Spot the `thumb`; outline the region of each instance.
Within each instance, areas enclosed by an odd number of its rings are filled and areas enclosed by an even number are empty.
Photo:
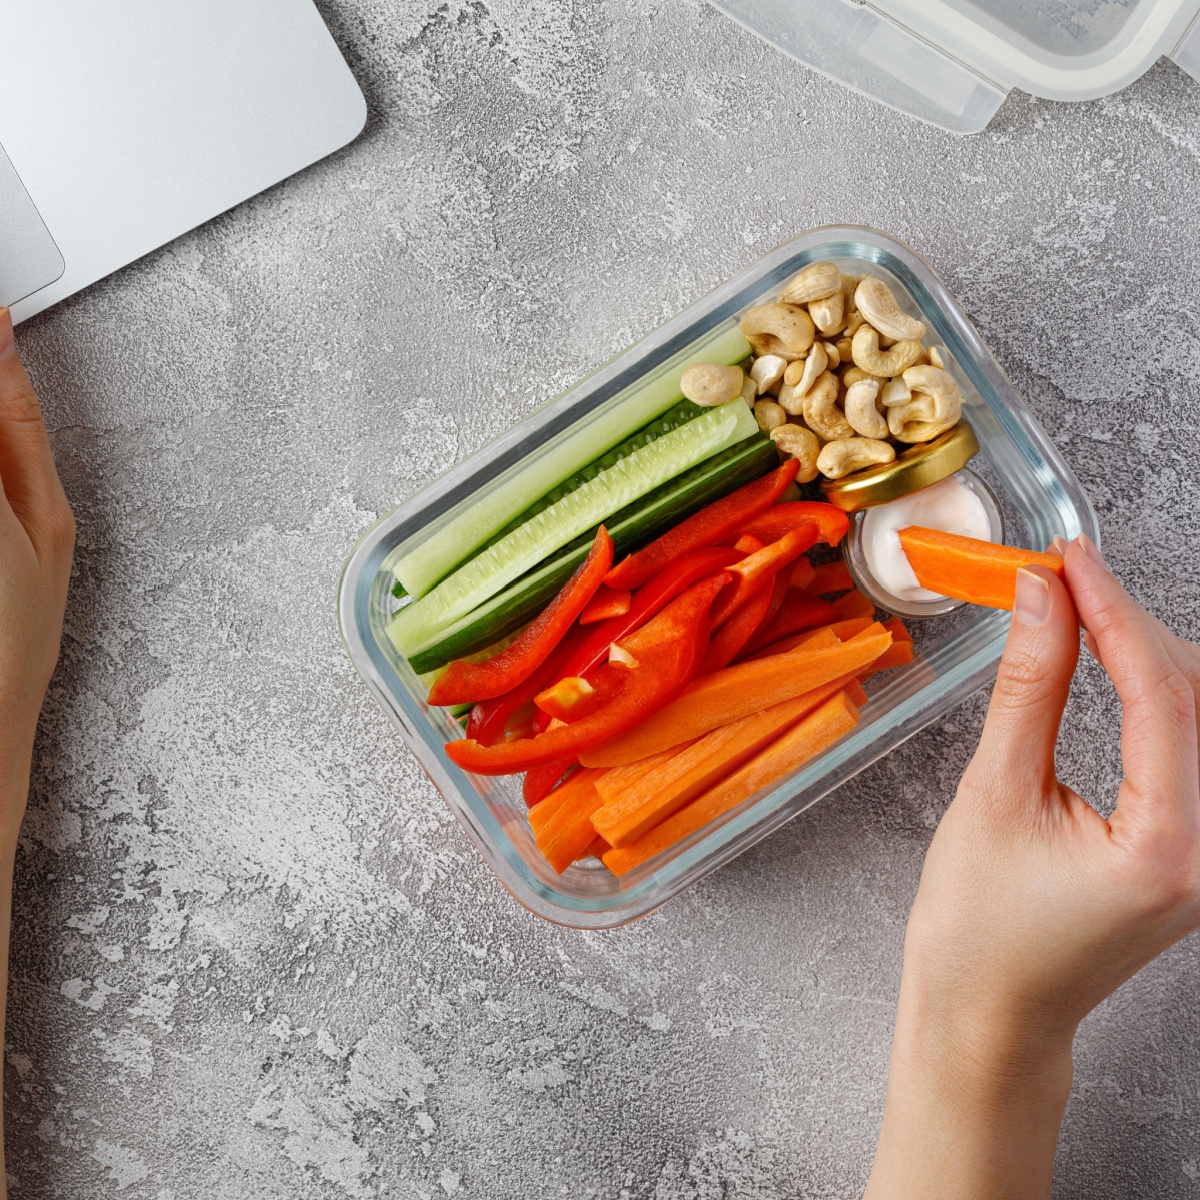
[[[1013,615],[982,737],[970,770],[994,780],[1026,782],[1032,794],[1040,794],[1055,781],[1054,754],[1057,735],[1079,654],[1078,619],[1067,589],[1057,575],[1041,566],[1018,570]]]

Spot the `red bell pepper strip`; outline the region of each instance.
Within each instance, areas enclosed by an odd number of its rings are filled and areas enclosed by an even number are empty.
[[[818,529],[810,523],[792,529],[780,538],[729,567],[729,573],[734,576],[736,583],[731,593],[723,597],[713,612],[713,628],[719,627],[751,597],[764,578],[771,578],[815,543]]]
[[[584,625],[592,624],[628,613],[631,603],[631,592],[627,589],[613,589],[603,584],[591,599],[579,617],[579,624]]]
[[[576,756],[609,742],[640,723],[679,693],[689,682],[703,658],[708,639],[708,611],[716,595],[729,580],[723,572],[693,585],[623,643],[640,665],[632,668],[605,665],[608,672],[622,672],[626,677],[623,686],[606,706],[577,722],[551,729],[534,737],[485,747],[472,740],[454,740],[445,746],[447,755],[460,767],[484,775],[510,774]]]
[[[733,548],[745,555],[750,555],[763,548],[767,544],[752,535],[743,534],[734,543]]]
[[[531,704],[535,696],[564,674],[562,668],[574,651],[591,631],[577,627],[568,632],[559,645],[531,676],[502,696],[478,703],[471,710],[466,729],[468,738],[486,745],[494,744],[504,737],[506,727],[512,717],[527,704]]]
[[[429,703],[437,705],[476,702],[501,696],[526,679],[547,659],[599,588],[612,563],[613,541],[602,524],[597,531],[588,556],[550,603],[507,648],[482,663],[472,663],[460,660],[451,662],[429,691]]]
[[[608,703],[623,686],[626,677],[621,670],[606,670],[606,664],[602,664],[588,679],[567,675],[535,697],[535,704],[547,718],[556,718],[567,723],[579,720]],[[549,725],[549,719],[535,721],[535,729],[540,732]]]
[[[549,794],[568,771],[579,764],[576,759],[556,762],[533,768],[525,774],[522,787],[523,797],[528,807],[532,808]]]
[[[759,630],[746,645],[746,653],[769,645],[789,634],[839,621],[843,615],[834,606],[801,590],[789,589],[773,619]]]
[[[609,572],[604,581],[612,588],[637,588],[685,553],[721,542],[731,533],[747,531],[748,522],[771,506],[795,477],[799,466],[798,460],[789,459],[771,473],[740,488],[689,517],[641,550],[627,557]]]
[[[690,585],[739,561],[741,555],[731,548],[713,547],[683,555],[660,572],[634,594],[629,611],[622,616],[611,619],[591,629],[575,654],[570,657],[559,674],[585,676],[608,657],[609,647],[614,642],[620,642],[641,627]]]
[[[826,503],[811,501],[793,501],[776,505],[757,516],[742,527],[740,533],[753,535],[765,542],[776,541],[789,531],[805,523],[812,523],[818,531],[814,540],[836,546],[849,530],[849,519],[846,513]]]
[[[703,675],[723,668],[729,664],[767,618],[780,576],[773,579],[763,579],[744,605],[712,636],[698,674]]]

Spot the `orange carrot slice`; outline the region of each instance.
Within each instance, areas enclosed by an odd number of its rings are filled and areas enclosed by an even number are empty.
[[[548,821],[570,797],[582,781],[586,779],[586,772],[575,770],[542,800],[528,810],[527,816],[536,838]]]
[[[863,618],[874,618],[875,604],[860,591],[856,589],[832,601],[832,606],[842,613],[844,619]]]
[[[900,542],[921,586],[946,596],[989,607],[1012,610],[1017,569],[1029,566],[1044,567],[1063,577],[1064,561],[1060,556],[1001,545],[917,526],[911,526],[899,531]]]
[[[837,560],[817,566],[814,570],[814,579],[805,587],[814,595],[823,596],[851,590],[856,585],[844,561]]]
[[[633,762],[609,769],[597,778],[596,783],[597,790],[606,804],[610,803],[613,799],[626,789],[637,783],[643,777],[693,743],[689,741],[677,746],[670,747],[658,753]]]
[[[912,663],[915,656],[912,641],[897,640],[873,663],[869,670],[869,676],[879,672]]]
[[[883,622],[884,627],[888,629],[893,635],[894,641],[905,641],[912,643],[913,639],[911,634],[899,617],[894,616]]]
[[[581,856],[597,835],[589,818],[603,803],[595,788],[596,771],[579,771],[567,783],[574,781],[575,785],[570,794],[544,824],[536,836],[537,845],[555,871],[561,874]]]
[[[852,729],[858,720],[858,709],[844,692],[838,692],[736,771],[630,845],[607,852],[602,861],[619,877],[699,830],[829,747]]]
[[[778,735],[829,697],[824,692],[838,690],[838,681],[812,693],[787,700],[713,730],[684,750],[671,756],[592,815],[592,826],[615,847],[626,846],[707,790],[774,740]],[[855,679],[844,686],[858,685]]]
[[[841,644],[830,630],[815,636],[808,643],[794,650],[762,659],[750,660],[694,680],[680,696],[636,727],[607,745],[581,755],[581,762],[590,767],[610,767],[641,759],[752,713],[810,691],[843,675],[859,675],[885,651],[892,642],[892,635],[879,624]]]
[[[833,632],[839,641],[847,641],[869,628],[875,623],[872,618],[861,617],[839,621],[814,629],[799,632],[746,656],[746,660],[756,660],[787,652],[805,644],[815,636],[828,630]]]
[[[868,702],[869,698],[858,678],[849,683],[842,689],[856,707],[861,708]]]
[[[581,861],[590,858],[602,859],[603,854],[607,852],[611,847],[602,837],[596,836],[576,861]]]

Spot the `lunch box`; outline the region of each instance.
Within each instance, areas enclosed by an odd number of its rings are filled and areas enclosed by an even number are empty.
[[[1164,54],[1194,78],[1200,78],[1200,0],[805,0],[711,0],[718,9],[778,49],[849,88],[949,131],[965,134],[984,130],[1012,87],[1052,101],[1085,101],[1114,93],[1137,79]]]
[[[445,755],[444,744],[464,732],[448,711],[427,705],[424,688],[384,633],[394,608],[392,563],[451,518],[465,504],[619,403],[647,375],[682,360],[697,344],[733,327],[747,307],[774,298],[782,282],[809,263],[832,259],[848,273],[873,273],[888,282],[908,312],[919,313],[930,329],[925,344],[939,347],[964,394],[964,409],[981,446],[970,467],[986,483],[1002,509],[1007,542],[1042,549],[1056,536],[1097,535],[1096,518],[1080,486],[929,264],[909,246],[885,234],[861,227],[828,227],[792,238],[628,349],[378,520],[357,543],[344,568],[338,600],[341,635],[354,665],[497,878],[520,903],[545,920],[583,929],[611,928],[641,918],[741,853],[943,714],[994,677],[1009,621],[1008,613],[967,605],[946,616],[911,623],[917,655],[911,664],[874,677],[867,686],[870,697],[857,728],[829,750],[663,854],[619,878],[592,859],[557,875],[534,844],[518,777],[482,778],[463,772]]]

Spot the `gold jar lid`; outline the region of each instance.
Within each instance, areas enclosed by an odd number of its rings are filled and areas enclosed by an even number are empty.
[[[969,423],[962,419],[956,426],[932,441],[906,450],[892,462],[858,471],[841,479],[822,481],[821,487],[825,500],[843,511],[851,512],[889,502],[945,479],[964,467],[981,448]]]

